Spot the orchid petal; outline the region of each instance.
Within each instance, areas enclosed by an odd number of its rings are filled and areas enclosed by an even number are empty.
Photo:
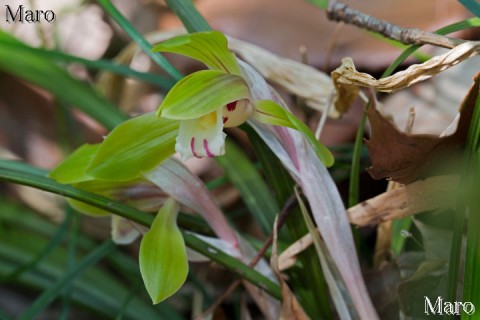
[[[139,228],[140,226],[136,225],[132,222],[122,217],[116,215],[112,215],[111,224],[111,232],[112,240],[117,244],[121,245],[125,245],[133,243],[141,234]]]
[[[191,157],[195,157],[199,158],[206,157],[211,157],[223,155],[225,151],[225,139],[226,135],[223,131],[223,123],[221,111],[217,110],[198,119],[188,120],[181,121],[175,150],[180,153],[183,160],[187,160]]]

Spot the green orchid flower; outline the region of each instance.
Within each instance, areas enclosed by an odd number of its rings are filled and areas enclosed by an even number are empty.
[[[237,58],[228,48],[227,38],[221,33],[216,31],[209,31],[178,36],[156,45],[152,50],[156,52],[169,52],[184,55],[205,63],[209,69],[196,72],[179,81],[169,92],[158,109],[157,117],[179,121],[179,131],[176,139],[175,150],[180,153],[183,160],[193,157],[201,158],[219,156],[225,154],[225,141],[226,135],[223,131],[224,128],[239,126],[252,117],[261,122],[280,126],[290,127],[303,132],[314,145],[321,160],[328,166],[333,165],[333,157],[327,148],[319,144],[309,129],[289,112],[271,100],[257,100],[253,99],[250,88]]]

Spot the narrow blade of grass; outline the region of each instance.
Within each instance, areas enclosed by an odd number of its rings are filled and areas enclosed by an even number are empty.
[[[136,42],[145,53],[174,79],[178,81],[184,76],[161,55],[162,54],[151,52],[152,45],[140,34],[109,0],[99,0],[98,2],[128,35]]]
[[[19,320],[27,320],[32,318],[37,315],[59,296],[62,290],[87,268],[91,267],[115,249],[115,245],[110,239],[98,247],[78,263],[76,267],[62,276],[54,285],[40,295],[27,310],[25,310],[19,318]]]
[[[99,208],[106,210],[140,224],[149,227],[153,220],[153,215],[138,210],[123,204],[116,202],[104,197],[71,187],[71,186],[58,183],[46,177],[32,175],[21,171],[17,162],[17,171],[12,171],[2,168],[0,162],[0,181],[10,182],[29,186],[84,202]],[[239,274],[245,279],[256,285],[261,287],[267,292],[277,299],[281,299],[281,294],[279,286],[271,280],[243,263],[197,237],[190,233],[182,232],[186,245],[214,261]],[[27,172],[30,170],[27,165]]]
[[[185,27],[189,33],[205,31],[209,31],[212,30],[207,21],[199,13],[193,4],[191,0],[166,0],[167,5],[168,5],[182,22]]]
[[[70,105],[75,106],[95,119],[109,129],[111,129],[121,122],[127,119],[127,116],[121,113],[114,105],[98,94],[88,85],[74,78],[64,70],[48,59],[22,49],[22,47],[14,43],[0,41],[0,69],[34,84],[47,90],[63,101],[67,102]]]
[[[299,260],[302,268],[292,268],[288,273],[292,287],[297,295],[302,306],[312,319],[328,319],[332,318],[329,300],[328,290],[319,261],[314,248],[312,247],[307,249],[299,255]],[[272,189],[279,207],[283,207],[293,193],[295,183],[278,159],[253,130],[247,126],[244,127],[253,146],[255,153],[260,162],[268,183]],[[308,231],[304,221],[299,207],[295,206],[291,211],[286,221],[288,232],[292,241],[296,241],[305,235]]]
[[[253,217],[259,224],[266,235],[272,234],[272,228],[276,214],[279,212],[278,206],[270,191],[255,167],[240,149],[233,143],[227,140],[226,145],[227,153],[222,157],[216,157],[217,162],[223,167],[228,178],[240,193],[242,198]]]
[[[475,15],[479,17],[480,17],[480,5],[477,1],[473,0],[459,0],[460,3],[464,5],[467,9]]]
[[[470,28],[480,26],[480,18],[471,18],[459,22],[448,25],[437,30],[434,32],[443,35]],[[418,49],[422,46],[419,45],[411,45],[401,53],[390,66],[386,69],[382,75],[382,78],[390,76],[398,67],[403,62]]]
[[[348,206],[351,207],[355,206],[359,201],[359,190],[360,186],[359,182],[361,162],[362,151],[363,143],[363,138],[367,116],[366,110],[364,111],[361,118],[359,126],[357,130],[355,142],[352,157],[350,172],[349,192],[348,201]],[[366,109],[370,108],[367,104]]]
[[[19,277],[24,273],[34,268],[40,262],[46,258],[59,246],[60,246],[63,239],[70,223],[70,216],[68,216],[64,221],[57,229],[51,240],[45,248],[40,252],[28,263],[23,265],[16,269],[11,273],[4,276],[0,276],[0,283],[10,282]]]
[[[69,63],[78,63],[83,65],[90,69],[108,71],[120,75],[140,80],[157,86],[165,90],[169,90],[175,83],[175,81],[158,74],[137,71],[126,66],[105,59],[91,60],[57,51],[53,50],[47,50],[39,48],[32,48],[28,47],[28,49],[40,56],[54,60]]]
[[[452,243],[452,249],[450,257],[447,298],[452,299],[447,301],[457,301],[456,297],[458,278],[460,271],[460,261],[462,246],[462,240],[465,222],[465,216],[466,210],[468,210],[467,237],[467,246],[465,259],[463,297],[462,301],[467,301],[472,303],[476,306],[480,304],[480,279],[478,275],[478,271],[480,267],[480,236],[478,232],[478,226],[480,223],[480,201],[473,195],[480,182],[480,154],[479,150],[480,132],[480,94],[478,94],[470,126],[466,145],[464,167],[461,180],[460,185],[465,186],[468,193],[466,197],[466,202],[461,201],[455,217],[455,228]],[[472,315],[464,315],[466,319],[473,319],[477,317]]]

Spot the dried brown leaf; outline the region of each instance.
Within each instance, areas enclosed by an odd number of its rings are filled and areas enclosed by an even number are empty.
[[[353,102],[359,94],[359,89],[358,85],[349,83],[345,83],[341,82],[341,78],[348,74],[356,71],[355,67],[351,58],[343,58],[342,61],[342,65],[336,69],[331,73],[331,77],[334,84],[335,89],[334,104],[336,110],[341,114],[345,113],[349,109]]]
[[[372,96],[372,105],[367,112],[368,118],[371,125],[371,138],[366,143],[373,165],[367,170],[374,179],[387,178],[400,183],[407,184],[419,179],[425,178],[437,171],[446,169],[445,164],[451,164],[458,156],[458,152],[465,142],[468,132],[470,121],[479,91],[479,75],[477,74],[469,91],[460,108],[460,119],[456,132],[450,136],[440,137],[432,135],[410,135],[400,131],[390,120],[385,118],[378,110]]]

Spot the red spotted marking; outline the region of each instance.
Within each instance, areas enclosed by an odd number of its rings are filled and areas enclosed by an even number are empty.
[[[192,137],[190,145],[191,147],[192,154],[197,158],[201,158],[195,151],[195,139],[196,138]]]
[[[210,151],[208,146],[208,142],[205,138],[203,141],[204,148],[206,152],[206,154],[209,158],[213,158],[214,156]]]
[[[231,112],[235,110],[236,109],[237,101],[233,101],[235,102],[228,103],[226,106],[228,111]]]
[[[224,124],[228,121],[228,117],[223,117],[223,124]]]

